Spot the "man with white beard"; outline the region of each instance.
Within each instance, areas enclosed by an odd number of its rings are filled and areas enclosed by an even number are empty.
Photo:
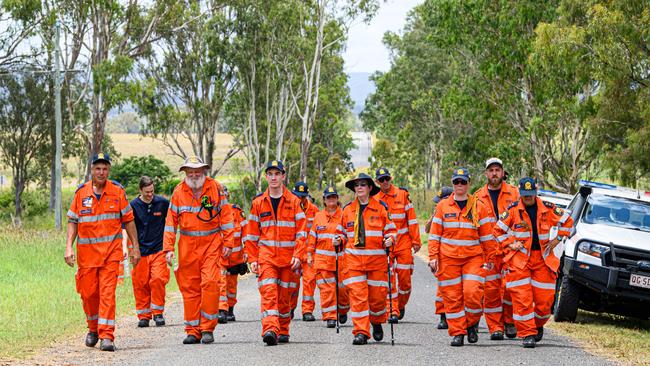
[[[163,246],[167,263],[172,266],[177,229],[180,225],[180,237],[178,245],[178,267],[174,271],[183,299],[186,337],[183,344],[206,343],[214,342],[213,332],[217,324],[221,274],[219,263],[221,256],[228,257],[234,245],[234,216],[221,184],[212,178],[205,176],[209,166],[196,156],[188,157],[179,170],[185,172],[186,177],[175,189],[171,197],[171,201],[165,225]]]

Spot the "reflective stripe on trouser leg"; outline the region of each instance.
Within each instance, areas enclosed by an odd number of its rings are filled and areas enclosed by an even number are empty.
[[[335,279],[335,274],[333,271],[317,270],[315,278],[318,282],[317,285],[320,292],[320,296],[322,316],[322,320],[336,320],[336,284],[332,281],[318,281],[325,279]],[[303,307],[304,309],[304,302]]]
[[[103,266],[98,268],[99,296],[98,327],[97,326],[98,334],[100,339],[114,339],[115,319],[115,292],[117,284],[117,279],[119,268],[119,262],[108,262]]]
[[[441,292],[441,288],[439,285],[437,288],[435,302],[435,313],[438,314],[445,314],[444,303]]]
[[[300,289],[302,281],[301,280],[301,274],[292,272],[292,280],[290,281],[297,283],[297,287],[290,289],[290,305],[291,309],[296,309],[298,304],[299,294]]]
[[[343,268],[339,268],[339,314],[347,314],[350,310],[351,306],[350,304],[350,300],[347,287],[343,285],[343,281],[348,277],[348,273],[347,269]]]
[[[170,278],[170,270],[165,259],[165,252],[161,251],[144,258],[150,257],[150,271],[149,286],[151,293],[150,300],[151,298],[151,305],[152,315],[162,314],[164,310],[166,291],[166,286]]]
[[[302,282],[302,313],[313,313],[315,306],[314,296],[316,284],[315,279],[316,272],[313,266],[307,265],[303,267]]]
[[[98,278],[99,268],[93,267],[95,268],[79,268],[75,275],[76,285],[76,289],[80,296],[81,297],[83,309],[86,316],[87,325],[90,332],[97,332],[99,312],[99,285]]]
[[[441,255],[439,261],[438,283],[443,300],[448,326],[448,332],[450,336],[462,335],[466,335],[466,329],[468,325],[465,316],[463,296],[462,269],[465,259],[448,257]]]
[[[237,291],[238,279],[238,275],[226,274],[226,295],[228,299],[228,307],[234,307],[237,303]]]
[[[388,290],[387,284],[388,278],[388,273],[384,270],[378,270],[376,271],[370,271],[366,272],[368,280],[368,293],[369,315],[369,320],[371,324],[385,323],[387,319],[389,309],[388,304],[385,299],[387,298]],[[396,306],[396,298],[395,296],[393,306]]]
[[[264,264],[260,266],[258,282],[258,286],[261,297],[262,329],[262,335],[268,331],[272,331],[279,335],[289,335],[289,330],[291,306],[291,295],[298,286],[298,282],[294,282],[297,277],[290,267],[278,267],[268,264]]]
[[[548,268],[543,259],[539,251],[533,251],[529,261],[531,269],[531,285],[533,294],[534,310],[534,318],[536,327],[543,327],[551,315],[551,307],[554,300],[555,286],[557,275]]]
[[[465,262],[462,266],[463,290],[464,309],[466,313],[467,326],[471,326],[478,323],[481,317],[483,308],[484,286],[484,271],[482,267],[483,263],[482,255],[478,255],[470,258],[466,258]]]
[[[483,306],[485,319],[490,333],[498,331],[504,332],[503,317],[503,312],[502,285],[500,269],[499,270],[496,265],[491,271],[486,271],[485,290]]]
[[[410,298],[412,286],[412,281],[411,279],[413,271],[413,256],[410,250],[405,251],[401,251],[396,254],[396,264],[395,269],[398,285],[398,305],[399,309],[404,309],[406,306]]]
[[[132,285],[135,302],[136,312],[138,319],[152,319],[152,314],[150,309],[151,299],[150,279],[151,269],[151,263],[150,256],[146,256],[141,258],[140,262],[134,267],[131,273],[132,279]]]
[[[392,297],[391,295],[392,301],[392,311],[393,309],[392,315],[399,315],[399,297],[396,271],[395,271],[391,265],[391,281]],[[386,288],[386,306],[387,312],[390,308],[388,293],[388,288]],[[386,275],[387,277],[387,272]]]
[[[533,298],[532,288],[529,281],[521,281],[530,277],[530,270],[527,264],[526,268],[520,269],[512,268],[506,276],[504,280],[508,283],[512,283],[519,281],[524,284],[517,286],[511,287],[507,289],[512,299],[513,321],[517,330],[517,336],[521,338],[528,336],[537,334],[534,317]]]
[[[369,303],[369,290],[366,276],[367,272],[363,271],[349,270],[348,273],[349,278],[358,278],[361,280],[346,284],[350,301],[351,311],[347,314],[351,317],[353,325],[353,335],[363,334],[370,338]],[[382,302],[385,303],[385,301],[382,297]]]
[[[219,282],[219,293],[218,306],[218,310],[222,310],[227,311],[228,309],[227,285],[227,274],[226,276],[227,271],[225,269],[221,271],[222,277],[221,275],[221,280]]]

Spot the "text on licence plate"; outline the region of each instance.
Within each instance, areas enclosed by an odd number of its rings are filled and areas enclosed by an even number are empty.
[[[632,286],[641,287],[650,289],[650,277],[646,276],[642,276],[637,274],[631,274],[631,275],[629,284]]]

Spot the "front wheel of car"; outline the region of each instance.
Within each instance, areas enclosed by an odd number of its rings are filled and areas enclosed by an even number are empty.
[[[576,318],[581,290],[581,286],[576,282],[565,275],[562,279],[559,298],[555,305],[554,314],[554,320],[557,322],[574,322]]]

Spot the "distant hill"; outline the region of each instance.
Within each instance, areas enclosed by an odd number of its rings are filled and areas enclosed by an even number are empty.
[[[350,93],[351,97],[354,102],[353,112],[356,116],[360,114],[364,107],[366,98],[376,90],[375,86],[373,82],[368,79],[373,74],[366,72],[353,72],[348,74],[349,77],[348,82],[348,86],[350,89]]]

